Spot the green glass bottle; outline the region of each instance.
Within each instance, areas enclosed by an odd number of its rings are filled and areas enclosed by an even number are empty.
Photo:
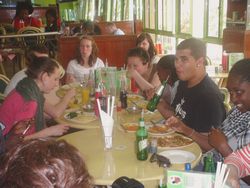
[[[215,165],[213,158],[213,156],[214,155],[211,154],[207,155],[204,159],[204,172],[216,173],[214,172],[216,172]]]
[[[147,142],[148,134],[144,124],[144,119],[142,118],[140,118],[139,124],[139,128],[136,132],[136,143],[137,159],[143,161],[143,160],[147,160],[148,156],[148,144]]]
[[[147,110],[152,111],[150,112],[154,112],[159,102],[162,95],[167,82],[168,81],[164,81],[160,87],[159,87],[157,91],[154,95],[152,99],[148,102],[147,106]]]

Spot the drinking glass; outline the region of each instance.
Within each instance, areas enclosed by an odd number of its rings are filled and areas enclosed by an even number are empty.
[[[83,86],[82,91],[82,104],[85,105],[89,104],[90,98],[90,88],[87,86]]]

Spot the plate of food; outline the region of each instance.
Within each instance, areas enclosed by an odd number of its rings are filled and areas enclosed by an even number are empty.
[[[84,124],[86,124],[94,121],[98,119],[97,118],[94,114],[86,113],[81,110],[76,110],[78,111],[67,112],[69,113],[64,114],[64,119],[73,123]]]
[[[144,100],[144,97],[140,95],[134,94],[128,94],[127,97],[129,103],[129,101],[136,102],[137,102],[141,100]]]
[[[177,134],[167,135],[163,137],[159,137],[157,138],[158,148],[161,149],[174,149],[174,148],[176,149],[185,147],[191,145],[193,142],[193,140],[189,138],[182,135]]]
[[[70,83],[72,84],[67,84],[62,86],[56,91],[56,95],[59,97],[63,97],[68,90],[72,88],[76,88],[76,92],[78,96],[79,95],[81,98],[81,89],[82,89],[79,83]]]
[[[138,123],[125,123],[121,124],[121,127],[127,132],[136,132],[137,131],[139,127]]]
[[[149,135],[156,137],[160,136],[164,136],[165,135],[174,133],[174,130],[172,129],[168,126],[164,124],[154,124],[154,125],[148,128],[148,131]]]
[[[183,150],[168,150],[164,151],[158,154],[165,157],[169,159],[171,164],[178,164],[191,163],[196,159],[195,155],[191,152]]]
[[[137,131],[139,127],[139,123],[133,122],[129,123],[122,123],[121,126],[124,131],[129,132],[133,132],[133,133]],[[145,122],[145,126],[147,130],[151,125],[151,123],[149,122]]]

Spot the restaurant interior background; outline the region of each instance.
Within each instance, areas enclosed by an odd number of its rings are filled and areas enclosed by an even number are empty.
[[[250,57],[249,38],[248,26],[250,15],[250,11],[246,8],[250,3],[246,0],[159,0],[155,1],[149,0],[49,0],[45,1],[41,0],[31,0],[34,6],[35,10],[33,14],[34,17],[41,18],[43,23],[46,24],[44,15],[47,8],[53,6],[58,8],[61,21],[68,23],[77,23],[82,20],[114,21],[132,21],[135,23],[139,20],[142,24],[142,30],[151,34],[156,44],[162,44],[162,54],[175,53],[175,46],[182,40],[192,36],[200,38],[207,43],[207,54],[211,63],[220,69],[221,67],[223,52],[232,53],[231,58],[231,62],[235,62],[235,58],[239,58],[243,56]],[[10,22],[15,12],[15,4],[17,0],[6,1],[2,0],[0,4],[0,23]],[[134,31],[138,27],[134,24]],[[139,32],[133,32],[137,34]]]

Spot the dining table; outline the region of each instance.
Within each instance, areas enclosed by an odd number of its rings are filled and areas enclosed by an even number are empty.
[[[57,119],[60,123],[66,122],[73,127],[82,128],[83,130],[62,136],[58,139],[63,139],[77,148],[80,152],[84,161],[86,162],[89,172],[93,176],[95,185],[110,185],[118,178],[122,176],[127,176],[135,179],[143,183],[145,187],[155,187],[164,176],[167,169],[184,170],[185,163],[172,164],[169,168],[160,167],[156,162],[150,162],[150,154],[147,160],[143,161],[139,161],[136,156],[135,141],[136,139],[135,132],[126,130],[122,125],[127,122],[138,122],[139,120],[140,114],[132,114],[125,109],[119,111],[115,110],[114,115],[113,140],[112,147],[111,149],[105,149],[104,144],[103,130],[101,124],[99,117],[94,121],[87,124],[77,124],[63,119],[64,115],[61,118]],[[174,151],[178,150],[190,152],[195,156],[191,163],[192,168],[198,164],[202,155],[201,149],[197,143],[193,142],[191,144],[178,148],[158,148],[158,153],[169,150]],[[156,122],[161,121],[162,117],[158,111],[153,113],[149,112],[144,113],[145,123],[146,124],[151,121]]]

